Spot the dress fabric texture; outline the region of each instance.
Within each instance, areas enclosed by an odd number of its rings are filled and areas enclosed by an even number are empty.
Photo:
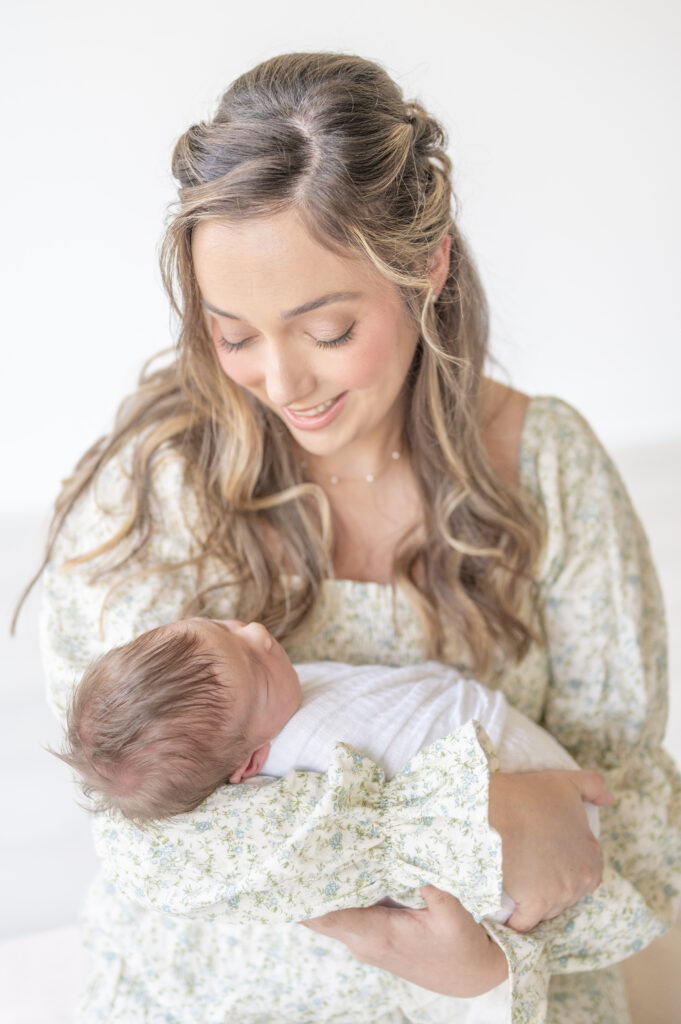
[[[456,1003],[353,959],[343,945],[294,923],[335,908],[372,904],[389,889],[401,902],[422,907],[418,886],[428,881],[454,892],[478,919],[498,900],[501,889],[501,841],[487,823],[487,784],[496,756],[484,733],[469,723],[435,747],[421,752],[390,782],[373,762],[347,745],[338,744],[327,774],[294,772],[277,781],[260,777],[241,786],[221,788],[192,813],[139,830],[115,813],[93,813],[93,831],[102,869],[90,888],[83,916],[84,940],[93,953],[93,970],[79,1009],[79,1024],[247,1024],[323,1022],[385,1024],[463,1020]],[[522,936],[495,922],[484,924],[510,960],[510,995],[504,1018],[514,1023],[622,1024],[629,1018],[617,963],[670,927],[681,882],[681,778],[661,745],[666,719],[666,647],[662,598],[646,540],[618,473],[588,425],[570,406],[555,398],[532,398],[521,438],[521,482],[545,511],[547,541],[538,577],[538,627],[545,643],[533,645],[520,665],[498,658],[495,683],[519,710],[548,729],[582,767],[600,769],[618,800],[600,812],[604,873],[602,886],[571,909]],[[111,577],[92,577],[100,559],[60,572],[63,561],[105,542],[125,520],[126,455],[105,469],[95,491],[83,496],[71,513],[44,577],[42,639],[50,705],[62,720],[73,686],[92,657],[178,615],[197,587],[196,569],[182,562],[197,550],[198,515],[179,457],[170,451],[155,464],[157,508],[151,542]],[[402,665],[425,661],[423,627],[405,597],[385,585],[329,579],[305,622],[285,646],[293,662],[325,660]],[[229,618],[237,609],[233,588],[215,589],[208,615]],[[450,636],[442,659],[467,672],[465,650]],[[160,562],[177,565],[169,574],[144,571]]]

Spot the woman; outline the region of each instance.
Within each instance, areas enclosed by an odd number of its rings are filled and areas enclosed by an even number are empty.
[[[85,927],[96,965],[80,1014],[83,1021],[384,1021],[456,1019],[456,998],[495,991],[510,971],[513,1020],[624,1021],[627,1015],[619,974],[609,968],[668,927],[680,872],[681,784],[661,745],[665,717],[664,636],[659,590],[643,533],[615,470],[583,419],[562,402],[525,396],[484,379],[487,312],[477,275],[451,214],[450,168],[441,127],[418,103],[408,103],[381,68],[353,56],[292,53],[266,62],[232,83],[211,123],[195,125],[178,141],[172,166],[181,188],[162,251],[165,281],[180,320],[177,360],[143,377],[136,393],[123,402],[114,431],[85,455],[58,501],[45,581],[43,639],[52,706],[62,716],[71,688],[93,654],[186,613],[264,621],[295,660],[409,663],[436,656],[503,688],[513,703],[546,726],[583,766],[600,772],[489,776],[488,751],[469,737],[448,747],[445,776],[460,807],[460,828],[431,842],[425,820],[412,818],[416,791],[387,796],[368,763],[340,757],[330,776],[296,773],[277,783],[218,790],[198,812],[142,832],[111,816],[94,816],[95,837],[105,870],[89,897]],[[460,899],[426,886],[426,909],[371,908],[394,876],[405,889],[436,880],[445,854]],[[518,905],[509,928],[475,923],[502,883],[499,842],[487,819],[502,838],[504,886]],[[601,804],[603,869],[581,805],[584,798]],[[307,902],[294,875],[304,861],[323,877]],[[475,968],[492,940],[499,950],[482,973]]]

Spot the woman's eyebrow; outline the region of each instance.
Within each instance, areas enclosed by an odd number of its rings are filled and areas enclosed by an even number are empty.
[[[287,321],[328,304],[355,299],[362,298],[364,293],[353,291],[329,293],[293,309],[281,312],[280,316],[282,320]],[[247,319],[238,315],[218,309],[204,299],[201,299],[201,304],[208,310],[220,316],[236,320],[243,320]]]

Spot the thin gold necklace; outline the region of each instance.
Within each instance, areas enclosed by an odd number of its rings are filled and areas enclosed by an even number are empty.
[[[393,450],[388,461],[378,472],[365,474],[361,476],[350,476],[334,474],[324,474],[331,485],[336,485],[345,482],[365,482],[371,484],[375,482],[383,476],[394,462],[398,461],[401,457],[401,452],[398,450]],[[307,460],[300,460],[300,466],[303,471],[307,470],[308,464]]]

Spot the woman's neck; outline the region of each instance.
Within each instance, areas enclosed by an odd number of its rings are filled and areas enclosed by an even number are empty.
[[[325,487],[331,482],[378,482],[405,453],[404,431],[402,409],[399,414],[377,425],[372,432],[357,439],[335,452],[323,455],[307,451],[301,445],[296,445],[296,455],[307,479]]]

